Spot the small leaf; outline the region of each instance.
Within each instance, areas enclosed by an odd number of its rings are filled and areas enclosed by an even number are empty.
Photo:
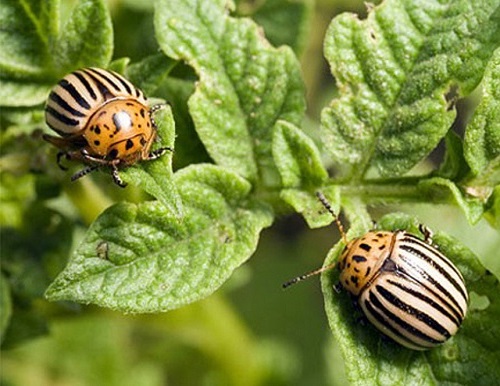
[[[131,82],[139,87],[149,96],[155,95],[158,88],[166,78],[177,62],[167,57],[163,54],[157,54],[145,58],[141,62],[130,65],[127,69],[127,77]]]
[[[237,267],[249,258],[255,249],[260,231],[271,224],[272,216],[269,208],[249,199],[251,184],[236,175],[212,165],[197,165],[178,171],[175,175],[175,181],[183,200],[184,218],[176,218],[158,202],[146,202],[137,205],[124,203],[116,205],[105,211],[92,226],[65,270],[60,274],[47,290],[46,297],[50,300],[71,300],[83,303],[91,303],[127,312],[158,312],[177,308],[208,296],[223,284]]]
[[[433,236],[433,242],[439,247],[440,251],[450,258],[462,272],[469,290],[488,298],[489,306],[484,309],[470,310],[461,328],[455,336],[442,346],[425,352],[419,352],[407,349],[385,337],[367,321],[360,323],[361,312],[355,310],[351,299],[346,292],[336,293],[333,288],[338,279],[338,273],[327,272],[322,275],[322,286],[325,297],[325,305],[332,333],[339,343],[345,360],[347,375],[352,384],[372,385],[389,384],[393,385],[453,383],[460,384],[494,384],[500,375],[498,367],[493,365],[498,358],[498,348],[496,344],[500,338],[500,327],[493,321],[500,317],[499,299],[500,289],[497,279],[487,272],[473,253],[459,242],[449,236],[439,233]],[[406,215],[392,214],[386,216],[379,221],[378,228],[388,230],[405,229],[417,235],[416,228],[419,220]],[[325,264],[332,263],[341,254],[343,247],[342,243],[338,243],[328,254]]]
[[[500,184],[500,49],[498,49],[490,62],[483,80],[482,99],[475,111],[472,120],[468,126],[466,131],[464,143],[465,156],[473,173],[474,178],[467,182],[468,187],[473,189],[486,188],[492,188],[496,185]]]
[[[423,180],[418,184],[418,190],[436,200],[453,201],[462,209],[469,223],[474,224],[481,219],[484,209],[484,205],[482,201],[469,195],[465,195],[456,184],[449,180],[439,177],[434,177],[429,179]]]
[[[174,150],[175,130],[175,124],[170,106],[166,106],[166,108],[157,112],[155,116],[155,121],[158,127],[158,144],[154,145],[153,150],[163,147],[172,148],[158,159],[149,161],[142,162],[127,169],[122,172],[125,181],[130,182],[140,187],[145,191],[160,201],[170,213],[170,215],[178,218],[182,217],[182,202],[173,179],[172,164],[172,155]]]
[[[155,24],[157,38],[161,48],[169,57],[185,61],[194,68],[200,79],[196,86],[196,90],[189,102],[190,111],[201,140],[216,163],[233,171],[253,182],[262,181],[264,185],[276,185],[277,172],[271,157],[272,128],[279,118],[299,125],[305,108],[304,91],[299,64],[292,51],[285,46],[275,50],[263,37],[261,31],[255,23],[248,19],[237,19],[227,16],[226,0],[163,0],[156,2]]]
[[[310,192],[298,189],[283,189],[281,192],[280,197],[286,202],[293,207],[295,211],[303,216],[309,227],[313,229],[329,225],[334,219],[331,213],[329,213],[319,201],[315,194]],[[317,189],[324,195],[335,212],[339,214],[340,200],[340,191],[337,186],[324,186]]]
[[[455,181],[460,181],[465,177],[470,170],[464,157],[463,146],[462,140],[455,132],[450,130],[445,137],[445,142],[446,150],[443,162],[442,162],[437,173],[440,177],[449,179]]]
[[[64,25],[52,49],[53,59],[56,64],[59,73],[66,73],[82,67],[91,66],[106,67],[111,60],[113,49],[113,29],[110,15],[105,3],[101,0],[83,0],[78,2],[73,10],[69,19]]]
[[[468,1],[386,0],[370,12],[366,21],[360,21],[354,14],[342,14],[332,21],[325,38],[325,53],[342,95],[322,111],[322,129],[327,147],[337,163],[345,167],[352,178],[360,179],[373,163],[383,176],[400,175],[406,172],[429,153],[438,143],[448,130],[455,117],[455,112],[450,109],[446,97],[452,84],[459,84],[459,95],[466,95],[478,84],[489,59],[500,40],[499,5],[494,1]]]
[[[493,190],[493,191],[489,198],[487,205],[488,210],[485,214],[485,217],[494,228],[500,230],[500,185],[497,185]]]
[[[299,188],[312,189],[321,185],[325,182],[328,177],[327,171],[323,167],[319,152],[314,143],[309,137],[293,125],[285,121],[279,121],[275,124],[273,139],[273,153],[274,159],[280,173],[282,181],[282,186],[286,188]]]
[[[188,101],[194,90],[194,82],[189,80],[184,80],[172,77],[170,77],[158,88],[158,95],[160,95],[172,105],[176,126],[176,133],[174,167],[177,169],[193,164],[200,163],[210,163],[211,160],[207,153],[196,132],[194,126],[188,107]]]

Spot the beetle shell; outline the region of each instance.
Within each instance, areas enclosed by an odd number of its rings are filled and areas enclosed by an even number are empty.
[[[363,312],[370,322],[380,331],[405,347],[417,350],[424,350],[432,348],[444,342],[456,333],[466,315],[467,310],[468,296],[463,277],[451,261],[427,240],[422,240],[404,231],[389,232],[385,231],[373,231],[360,238],[350,241],[339,258],[340,284],[356,298]]]
[[[117,166],[130,166],[138,161],[159,158],[168,148],[164,148],[151,152],[151,147],[157,136],[157,129],[151,114],[162,106],[160,105],[150,108],[142,91],[133,86],[130,82],[117,73],[97,68],[85,68],[66,75],[51,91],[45,108],[47,124],[61,136],[59,137],[44,135],[44,139],[59,148],[58,164],[62,154],[68,159],[76,159],[90,165],[72,177],[73,181],[102,166],[108,166],[112,168],[114,181],[121,186],[125,185],[118,175]]]
[[[153,126],[146,107],[136,100],[123,100],[119,99],[108,103],[94,114],[88,122],[88,128],[81,134],[86,140],[88,144],[89,152],[95,156],[104,157],[110,160],[119,158],[122,164],[127,165],[135,162],[140,159],[146,159],[152,144],[156,135],[156,131]]]
[[[52,129],[62,136],[73,136],[85,131],[92,116],[108,102],[115,99],[126,100],[135,100],[148,110],[146,99],[142,91],[137,88],[122,76],[114,72],[98,68],[85,68],[66,75],[52,90],[46,103],[46,122]]]

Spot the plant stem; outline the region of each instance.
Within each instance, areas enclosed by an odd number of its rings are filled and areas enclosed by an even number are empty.
[[[90,178],[85,178],[74,183],[66,184],[64,186],[64,191],[77,209],[86,225],[90,225],[95,219],[99,215],[108,207],[113,204],[113,201],[108,197],[105,194]]]

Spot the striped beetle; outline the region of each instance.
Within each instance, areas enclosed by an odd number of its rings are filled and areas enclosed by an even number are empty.
[[[369,321],[381,332],[405,347],[416,350],[426,350],[443,343],[456,333],[466,315],[468,302],[468,295],[462,275],[452,262],[433,245],[430,230],[420,224],[420,230],[424,236],[423,240],[403,230],[389,231],[371,231],[361,237],[348,242],[342,225],[327,200],[321,193],[317,193],[318,198],[328,211],[333,215],[346,246],[340,256],[339,261],[293,279],[283,285],[285,288],[297,282],[337,266],[340,271],[340,278],[336,290],[343,288],[349,292]]]
[[[114,182],[120,186],[125,186],[118,173],[118,167],[131,165],[139,161],[157,159],[171,148],[166,147],[151,151],[151,147],[157,136],[157,129],[152,114],[165,105],[149,107],[143,92],[117,73],[99,68],[85,68],[66,75],[51,91],[45,109],[46,123],[61,136],[57,137],[45,134],[43,138],[60,149],[57,158],[58,165],[63,169],[67,169],[61,165],[61,158],[80,160],[89,166],[72,176],[72,181],[78,179],[102,166],[111,167]]]

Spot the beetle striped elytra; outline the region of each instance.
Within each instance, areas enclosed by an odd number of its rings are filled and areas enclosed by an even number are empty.
[[[60,162],[62,157],[81,161],[89,166],[72,176],[73,181],[103,166],[110,166],[114,182],[120,186],[125,186],[118,173],[118,168],[129,166],[140,161],[156,159],[172,148],[167,147],[151,150],[152,145],[157,137],[157,128],[152,115],[165,105],[148,106],[144,93],[123,77],[115,72],[97,68],[86,68],[69,73],[54,87],[49,95],[45,109],[46,124],[61,136],[57,137],[45,134],[43,138],[60,149],[57,159],[59,166],[64,169]]]
[[[336,215],[323,195],[318,193],[319,200],[334,217],[346,245],[338,261],[334,263],[293,279],[283,285],[285,287],[338,266],[340,271],[339,288],[343,288],[349,292],[357,303],[368,320],[380,331],[405,347],[416,350],[426,350],[443,343],[457,332],[466,315],[468,302],[468,295],[462,275],[452,262],[433,245],[431,232],[424,226],[420,227],[424,240],[404,230],[390,231],[370,231],[363,236],[347,242],[345,233]]]

